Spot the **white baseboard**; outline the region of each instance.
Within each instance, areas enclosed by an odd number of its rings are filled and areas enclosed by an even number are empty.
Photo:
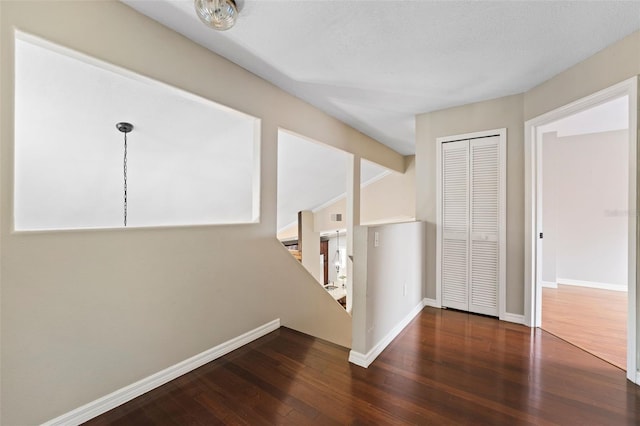
[[[557,288],[558,285],[557,282],[541,281],[541,286],[547,288]]]
[[[525,320],[525,316],[523,315],[508,313],[505,312],[500,318],[500,320],[519,324],[526,325]]]
[[[524,315],[515,314],[504,312],[499,318],[499,320],[520,324],[526,325],[525,319]],[[436,299],[423,298],[423,305],[438,308],[442,308],[442,305],[437,303]],[[357,362],[353,362],[359,365]],[[361,356],[361,354],[357,354]]]
[[[368,361],[367,355],[351,350],[349,354],[349,362],[350,362],[361,367],[366,368],[370,365],[371,361]]]
[[[627,292],[629,288],[625,285],[587,281],[568,279],[562,278],[557,278],[557,283],[561,285],[566,285],[587,287],[592,288],[609,290],[616,291]]]
[[[423,305],[426,306],[437,308],[442,308],[441,304],[437,303],[437,301],[436,299],[424,298],[423,301]]]
[[[425,305],[423,300],[421,301],[381,340],[368,352],[364,354],[351,350],[349,357],[349,362],[365,368],[367,368],[379,355],[402,331],[411,321],[415,316],[421,312]]]
[[[280,319],[276,319],[239,336],[176,364],[134,383],[44,423],[43,426],[66,425],[64,426],[78,425],[106,412],[191,371],[263,336],[278,329],[280,325]]]

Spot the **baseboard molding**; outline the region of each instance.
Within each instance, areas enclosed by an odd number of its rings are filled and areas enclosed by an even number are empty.
[[[568,279],[562,278],[558,278],[557,283],[561,285],[566,285],[577,286],[608,290],[626,292],[628,291],[628,287],[624,285],[618,284],[604,283],[587,281]]]
[[[44,423],[43,426],[74,425],[79,425],[99,415],[104,413],[189,372],[269,333],[276,330],[280,327],[280,319],[276,319],[239,336],[223,343],[134,383]]]
[[[541,286],[545,288],[557,288],[558,284],[557,282],[541,281]]]
[[[425,305],[423,300],[421,301],[381,340],[368,352],[364,354],[351,350],[349,357],[349,362],[365,368],[367,368],[379,355],[402,331],[411,321],[415,316],[421,312]]]
[[[501,316],[500,314],[499,320],[515,323],[519,324],[526,325],[525,319],[524,315],[508,313],[504,312]],[[436,299],[423,298],[423,305],[438,308],[442,308],[442,305],[437,303]],[[365,355],[358,354],[358,356],[365,357]],[[354,362],[355,364],[360,365],[358,362]]]
[[[438,303],[436,299],[424,298],[423,301],[423,305],[426,306],[437,308],[442,308],[441,304]]]
[[[505,312],[499,319],[503,321],[520,324],[522,325],[526,325],[525,321],[525,317],[524,315],[508,313]]]

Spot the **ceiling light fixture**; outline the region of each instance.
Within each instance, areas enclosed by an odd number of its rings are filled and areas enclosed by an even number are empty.
[[[242,6],[243,0],[195,0],[194,3],[197,15],[204,23],[210,27],[220,31],[227,30],[234,26]]]

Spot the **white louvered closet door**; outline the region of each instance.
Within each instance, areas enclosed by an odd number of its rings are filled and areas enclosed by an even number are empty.
[[[501,218],[503,206],[502,193],[504,181],[501,158],[501,139],[499,135],[451,142],[441,143],[441,237],[439,241],[441,261],[439,266],[442,301],[442,306],[495,316],[499,316],[499,287],[504,265],[500,264]]]
[[[498,316],[499,248],[500,158],[499,143],[499,137],[495,136],[470,140],[470,215],[469,284],[469,311],[490,315]]]
[[[443,306],[467,311],[469,307],[468,265],[469,260],[469,140],[445,143],[442,147],[442,243],[441,247],[442,255],[441,272],[442,302]]]

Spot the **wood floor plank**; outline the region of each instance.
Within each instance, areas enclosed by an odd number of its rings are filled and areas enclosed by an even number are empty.
[[[542,288],[542,328],[547,331],[609,362],[626,371],[627,292],[615,291],[559,284],[557,289],[553,288]]]
[[[425,308],[367,370],[346,362],[349,350],[289,329],[283,328],[90,421],[88,425],[109,425],[232,424],[236,425],[429,424],[437,425],[470,424],[510,425],[521,424],[541,425],[554,424],[607,425],[640,424],[640,389],[626,380],[624,372],[608,363],[546,332],[467,313],[429,308]]]

